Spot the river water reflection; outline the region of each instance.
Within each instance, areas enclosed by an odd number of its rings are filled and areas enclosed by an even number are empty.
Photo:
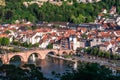
[[[45,56],[47,57],[43,60],[37,60],[36,62],[30,61],[28,62],[31,63],[37,64],[36,65],[41,67],[42,69],[42,71],[45,77],[49,78],[53,78],[54,76],[52,74],[53,71],[57,73],[63,74],[61,73],[63,73],[67,70],[71,70],[72,66],[73,66],[73,62],[68,61],[57,58],[56,58],[49,56]],[[53,79],[55,80],[55,78]]]
[[[57,57],[58,58],[54,57],[53,57],[49,55],[48,54],[44,60],[39,59],[38,60],[35,56],[34,59],[32,55],[28,61],[29,64],[35,64],[36,66],[40,66],[41,68],[41,70],[43,74],[46,78],[49,78],[55,80],[59,80],[57,77],[56,79],[52,73],[53,72],[62,74],[63,73],[67,71],[71,71],[72,67],[73,69],[74,62],[69,61],[61,59]],[[17,66],[20,66],[21,62],[20,58],[18,57],[14,57],[16,58],[11,59],[10,64],[13,64]],[[1,60],[0,63],[1,64],[2,64]]]

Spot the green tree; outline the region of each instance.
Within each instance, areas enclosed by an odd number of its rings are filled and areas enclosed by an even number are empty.
[[[74,23],[81,23],[85,22],[85,17],[81,14],[80,13],[78,17],[73,16],[71,17]]]
[[[1,7],[0,5],[0,22],[5,22],[5,23],[7,22],[12,23],[16,20],[20,20],[23,19],[28,20],[33,22],[42,21],[52,22],[54,21],[71,22],[78,23],[89,22],[94,21],[94,20],[101,11],[102,8],[107,8],[105,9],[110,10],[111,6],[116,6],[117,8],[117,10],[120,14],[120,1],[118,0],[103,0],[97,3],[91,3],[93,4],[89,3],[85,4],[81,3],[77,3],[77,1],[75,0],[72,1],[74,2],[72,6],[67,4],[67,2],[63,2],[63,5],[59,6],[51,4],[52,3],[47,2],[42,5],[42,7],[39,7],[38,4],[32,4],[27,7],[22,3],[25,1],[32,1],[30,0],[7,0],[5,1],[6,5],[6,6]],[[70,1],[72,0],[68,0]]]
[[[105,56],[105,58],[111,59],[110,58],[110,53],[106,52],[104,52]]]
[[[61,77],[61,80],[119,80],[120,78],[120,77],[119,77],[112,75],[112,71],[108,68],[107,68],[104,66],[100,66],[100,65],[96,63],[91,63],[93,64],[89,63],[85,64],[87,63],[83,64],[81,63],[77,70],[75,71],[74,69],[72,72],[68,72],[64,73]]]
[[[7,30],[6,29],[5,34],[8,34],[12,32],[8,30]]]
[[[13,65],[4,65],[0,66],[0,71],[2,72],[6,72],[7,76],[6,74],[6,77],[9,78],[9,80],[22,80],[20,79],[27,80],[36,80],[34,79],[39,80],[46,80],[43,75],[41,71],[41,68],[35,66],[35,65],[30,64],[26,64],[21,67],[25,68],[27,69],[23,69],[19,67],[17,67]]]
[[[94,48],[94,54],[97,55],[98,55],[99,48],[98,50],[98,48]]]
[[[49,44],[47,47],[47,49],[53,49],[53,44]]]
[[[98,55],[100,57],[104,57],[103,54],[103,52],[99,50]]]
[[[0,38],[0,45],[1,47],[2,39],[2,38]]]
[[[1,45],[6,46],[8,46],[10,42],[9,39],[10,38],[7,38],[3,37],[1,43]]]
[[[39,47],[39,43],[34,43],[36,44],[32,45],[32,47]]]
[[[87,39],[87,37],[86,33],[85,33],[80,36],[84,39]]]
[[[113,54],[113,59],[117,60],[120,59],[120,55],[118,54]]]
[[[91,50],[90,54],[93,55],[95,55],[94,50],[95,49],[91,49]]]
[[[7,11],[6,11],[5,15],[5,19],[9,19],[8,20],[12,18],[13,16],[13,12],[9,10]]]
[[[32,46],[32,44],[30,43],[25,42],[20,45],[23,46],[27,48],[31,48]]]
[[[17,45],[17,46],[21,44],[19,41],[13,41],[12,43],[13,45]]]
[[[91,50],[92,50],[91,47],[87,47],[89,48],[85,48],[84,52],[85,50],[85,53],[90,54]]]

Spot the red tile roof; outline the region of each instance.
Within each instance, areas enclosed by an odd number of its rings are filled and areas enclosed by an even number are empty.
[[[98,14],[98,16],[105,16],[103,15],[105,14],[102,13]]]
[[[116,41],[120,42],[120,37],[118,38],[117,39]]]
[[[110,37],[111,36],[110,32],[99,32],[98,36],[101,37]]]
[[[9,35],[5,34],[0,34],[0,37],[7,37]]]

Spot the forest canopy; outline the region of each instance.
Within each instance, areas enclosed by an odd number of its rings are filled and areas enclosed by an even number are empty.
[[[59,6],[51,4],[52,3],[47,2],[42,5],[42,7],[39,7],[38,4],[34,4],[30,5],[27,7],[22,3],[25,1],[32,1],[30,0],[6,0],[6,6],[0,6],[0,23],[14,23],[16,19],[17,20],[21,20],[24,19],[28,21],[34,22],[43,21],[51,22],[55,21],[68,22],[80,23],[85,22],[93,22],[94,20],[97,16],[100,11],[101,13],[101,9],[104,8],[106,8],[108,11],[112,6],[116,6],[117,8],[117,12],[120,13],[120,7],[119,9],[120,4],[120,0],[103,0],[97,3],[86,3],[88,4],[80,3],[76,3],[78,2],[74,1],[73,5],[69,5],[65,2],[63,2],[63,5]]]

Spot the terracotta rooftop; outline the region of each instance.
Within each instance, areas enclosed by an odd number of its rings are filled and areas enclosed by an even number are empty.
[[[116,41],[120,42],[120,37],[118,38],[117,39]]]
[[[9,35],[5,34],[0,34],[0,37],[7,37]]]

